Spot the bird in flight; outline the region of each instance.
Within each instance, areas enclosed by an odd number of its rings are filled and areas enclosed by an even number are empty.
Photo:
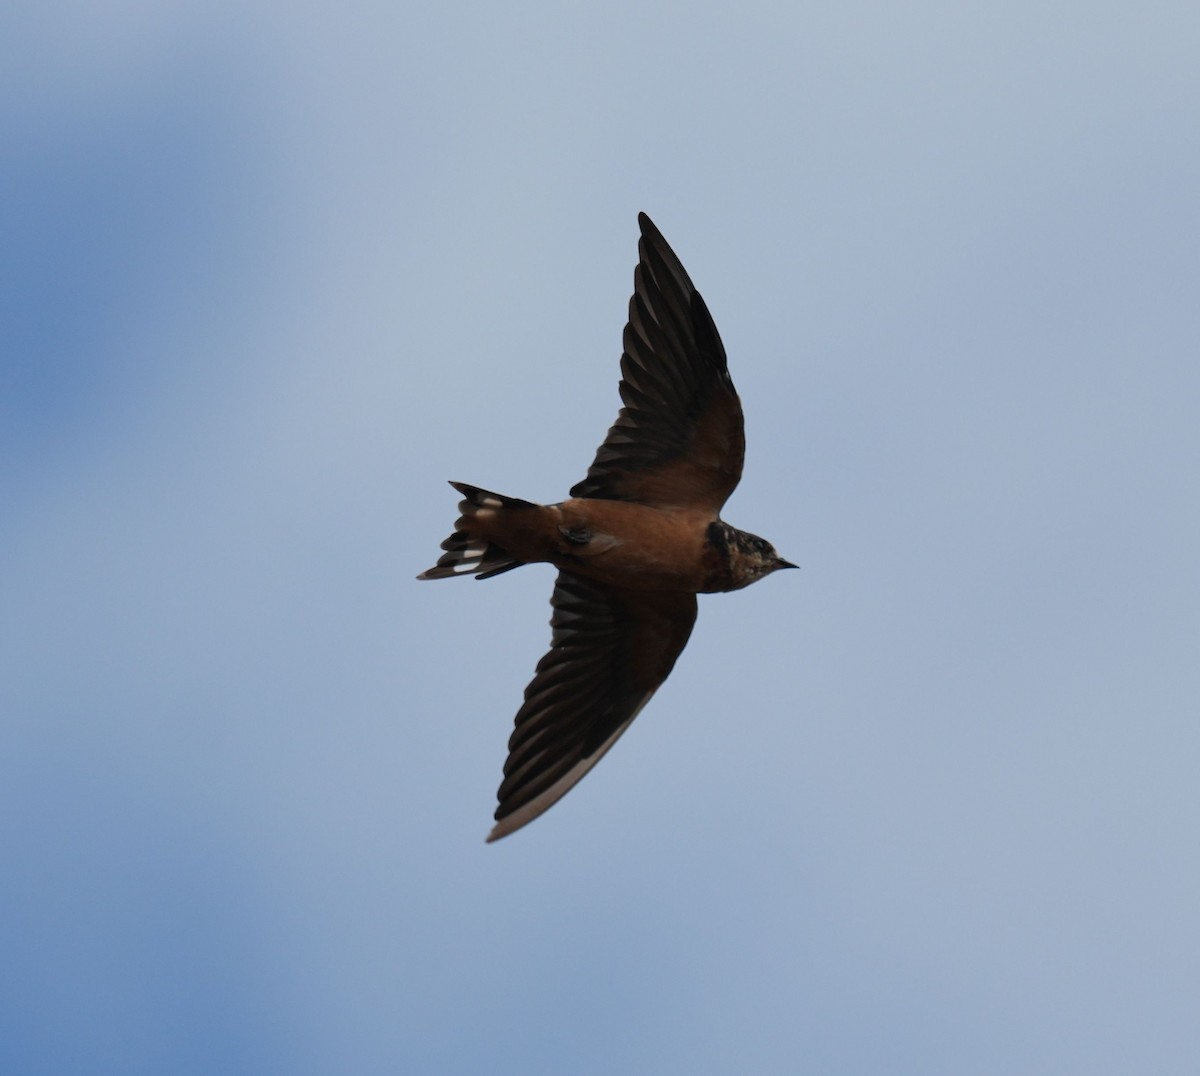
[[[726,355],[708,308],[679,260],[650,218],[639,213],[641,237],[621,363],[621,410],[586,475],[562,502],[544,506],[451,481],[462,496],[460,515],[436,565],[416,578],[439,579],[470,575],[483,580],[529,563],[549,562],[559,569],[552,597],[552,645],[537,666],[515,720],[489,842],[511,834],[546,811],[582,779],[619,738],[665,680],[687,642],[697,614],[697,594],[738,590],[790,564],[765,540],[722,522],[719,512],[741,478],[745,446],[741,403],[728,373]]]

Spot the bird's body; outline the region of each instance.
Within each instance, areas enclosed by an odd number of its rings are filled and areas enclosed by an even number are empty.
[[[708,310],[676,256],[646,215],[641,214],[640,258],[625,336],[621,389],[624,406],[587,475],[562,503],[539,505],[454,482],[462,497],[460,516],[437,564],[417,578],[432,579],[466,575],[487,578],[531,562],[550,562],[560,571],[552,598],[552,643],[527,690],[512,736],[491,840],[507,835],[542,813],[578,782],[620,736],[671,670],[696,620],[696,594],[740,589],[780,568],[793,567],[762,539],[722,522],[718,512],[740,479],[744,449],[741,405],[728,374],[724,351]]]
[[[735,536],[743,534],[718,521],[714,513],[683,507],[654,507],[633,503],[576,497],[553,505],[533,505],[480,490],[479,507],[470,500],[476,488],[453,482],[468,498],[463,528],[474,540],[488,543],[521,563],[548,562],[565,571],[608,585],[696,594],[738,589],[759,578],[752,550],[740,548]],[[483,503],[488,499],[501,501],[500,507]]]

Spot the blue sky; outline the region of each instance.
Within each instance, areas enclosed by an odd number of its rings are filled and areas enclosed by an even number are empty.
[[[0,36],[0,594],[0,819],[7,884],[0,888],[0,1070],[41,1073],[1192,1073],[1200,1046],[1200,784],[1200,496],[1200,133],[1200,14],[1194,4],[1032,4],[592,5],[152,5],[17,7]],[[701,288],[721,330],[747,414],[747,475],[724,514],[803,566],[744,592],[708,597],[676,672],[613,753],[554,811],[507,841],[484,846],[511,719],[548,636],[550,569],[533,567],[486,582],[416,583],[455,516],[450,477],[533,500],[558,500],[584,472],[616,411],[620,336],[636,258],[636,211],[650,212]]]

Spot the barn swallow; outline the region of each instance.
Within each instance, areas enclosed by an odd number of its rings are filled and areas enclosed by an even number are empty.
[[[443,556],[417,579],[439,579],[470,575],[483,580],[532,562],[549,562],[559,569],[552,597],[552,646],[538,664],[515,720],[489,842],[506,836],[538,817],[577,784],[615,743],[667,677],[690,636],[697,613],[697,594],[739,590],[781,568],[794,568],[767,541],[722,522],[719,512],[741,478],[744,455],[743,412],[713,318],[677,256],[647,215],[639,214],[641,237],[621,363],[621,410],[587,473],[562,502],[543,506],[451,481],[463,498],[454,532],[442,544]]]

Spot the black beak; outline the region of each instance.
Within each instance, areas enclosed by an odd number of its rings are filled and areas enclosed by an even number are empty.
[[[783,559],[777,556],[774,567],[777,569],[792,569],[799,568],[799,566]]]

